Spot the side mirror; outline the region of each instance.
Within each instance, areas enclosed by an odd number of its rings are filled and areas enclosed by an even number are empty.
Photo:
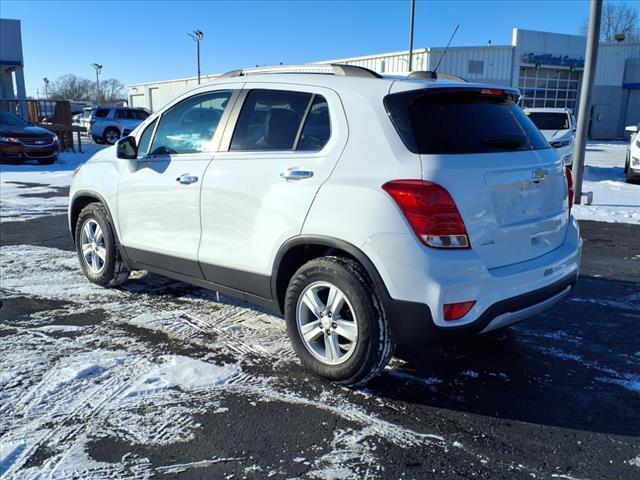
[[[117,154],[117,158],[124,159],[137,159],[138,150],[135,138],[131,136],[127,136],[122,138],[116,142]]]
[[[638,131],[638,126],[631,125],[633,126],[629,126],[625,127],[625,131],[633,133],[637,133]]]

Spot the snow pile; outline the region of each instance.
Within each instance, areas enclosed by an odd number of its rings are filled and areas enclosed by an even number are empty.
[[[83,146],[83,153],[75,152],[62,152],[56,162],[52,165],[43,166],[35,164],[11,165],[0,164],[0,222],[32,219],[46,215],[64,213],[68,204],[66,189],[71,183],[74,170],[104,146],[89,144]],[[49,198],[42,197],[23,196],[26,194],[31,195],[44,195]]]
[[[583,204],[574,206],[573,213],[578,220],[588,220],[640,224],[640,185],[626,183],[624,173],[624,167],[627,148],[627,143],[588,143],[586,157],[586,167],[582,190],[583,192],[593,192],[593,202],[591,206]],[[587,199],[583,198],[583,202]]]

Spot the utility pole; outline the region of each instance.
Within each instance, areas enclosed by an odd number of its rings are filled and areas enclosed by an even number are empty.
[[[46,77],[43,78],[45,89],[45,99],[48,99],[48,86],[50,82],[48,78]]]
[[[412,70],[413,64],[412,60],[413,52],[414,28],[415,1],[416,0],[411,0],[410,19],[410,32],[409,51],[409,55],[408,66],[409,74]]]
[[[583,176],[586,144],[588,133],[588,125],[590,114],[592,87],[595,75],[600,33],[600,28],[603,0],[590,0],[590,9],[584,71],[580,97],[577,128],[576,133],[576,143],[572,169],[572,173],[574,182],[574,204],[581,204]]]
[[[191,33],[186,33],[196,42],[197,56],[197,67],[198,85],[200,85],[201,81],[200,58],[200,42],[203,38],[204,34],[201,30],[195,30]]]
[[[90,65],[95,69],[96,73],[96,103],[100,104],[100,93],[99,76],[101,72],[103,66],[100,64],[94,63]]]

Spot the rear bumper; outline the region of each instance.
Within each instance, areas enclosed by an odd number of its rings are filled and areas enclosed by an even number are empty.
[[[471,322],[463,325],[448,327],[441,327],[434,324],[430,309],[427,305],[413,302],[406,302],[389,299],[384,303],[385,312],[390,321],[395,340],[400,344],[407,345],[436,340],[470,336],[482,334],[508,326],[545,311],[570,294],[577,280],[577,274],[572,274],[545,287],[514,297],[503,300],[492,305],[477,318]]]
[[[519,321],[545,310],[569,293],[578,276],[582,243],[575,220],[571,219],[564,242],[556,249],[538,258],[505,267],[486,269],[472,251],[460,252],[427,251],[414,238],[388,234],[373,237],[363,246],[363,250],[378,269],[389,295],[383,301],[387,317],[392,324],[395,337],[399,343],[411,342],[415,337],[484,333]],[[461,319],[454,321],[445,321],[442,313],[444,304],[475,301],[474,307]],[[382,261],[384,256],[391,256],[391,261]]]

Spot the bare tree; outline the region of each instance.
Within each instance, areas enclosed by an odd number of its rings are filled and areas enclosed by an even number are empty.
[[[68,74],[60,77],[49,84],[48,89],[49,98],[53,100],[92,100],[94,92],[94,84],[89,80],[72,74]]]
[[[71,74],[67,74],[48,84],[48,97],[52,100],[81,100],[91,101],[96,104],[103,103],[110,104],[125,97],[124,86],[118,79],[108,79],[100,82],[100,91],[99,100],[97,96],[96,82]]]
[[[637,9],[625,3],[619,2],[606,2],[603,7],[601,23],[600,41],[605,42],[612,42],[616,41],[615,34],[624,34],[625,41],[636,41],[640,40],[640,14]],[[587,35],[588,19],[584,20],[581,30],[582,35]]]
[[[123,83],[116,79],[108,79],[104,80],[100,83],[101,97],[105,103],[111,103],[124,98],[125,96],[124,91],[124,87]]]

